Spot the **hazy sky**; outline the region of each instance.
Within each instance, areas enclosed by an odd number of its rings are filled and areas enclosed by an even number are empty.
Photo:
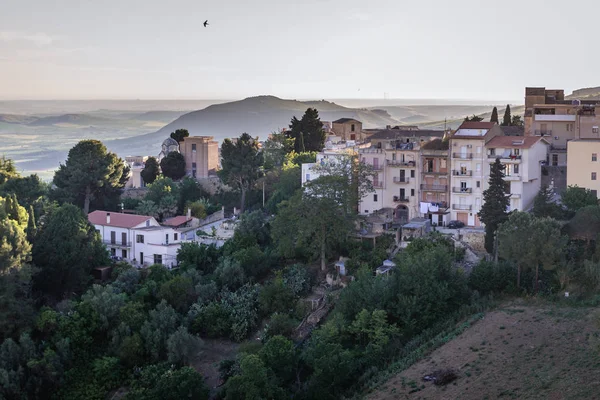
[[[288,98],[383,98],[385,91],[392,98],[441,98],[522,100],[525,85],[569,89],[600,85],[597,19],[600,8],[598,0],[561,1],[553,0],[506,0],[493,2],[477,0],[177,0],[1,0],[0,5],[0,99],[14,99],[239,98],[266,93]],[[207,29],[201,25],[206,18],[211,23]]]

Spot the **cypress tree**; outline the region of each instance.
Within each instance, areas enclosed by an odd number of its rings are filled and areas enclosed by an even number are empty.
[[[494,237],[499,225],[508,219],[508,214],[507,209],[510,205],[509,194],[505,193],[505,187],[506,183],[504,179],[505,175],[504,171],[505,167],[498,158],[491,166],[490,177],[488,183],[488,188],[483,193],[483,204],[479,213],[479,218],[485,225],[485,247],[488,253],[492,254],[494,250]]]
[[[29,210],[29,216],[27,228],[27,238],[30,243],[32,243],[34,238],[37,231],[33,206],[30,205]]]
[[[498,124],[499,122],[498,116],[498,112],[497,107],[494,106],[493,110],[491,115],[490,122]]]
[[[326,137],[326,133],[325,132],[317,110],[313,108],[308,108],[300,121],[294,116],[291,121],[290,126],[291,130],[286,133],[288,137],[294,139],[294,149],[296,152],[315,151],[319,152],[323,150]]]
[[[502,127],[503,126],[511,126],[512,122],[512,120],[510,106],[508,103],[503,117]]]

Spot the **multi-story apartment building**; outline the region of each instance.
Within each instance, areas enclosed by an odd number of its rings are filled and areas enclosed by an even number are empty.
[[[484,187],[488,161],[485,151],[486,144],[496,136],[503,136],[503,132],[498,125],[490,122],[464,122],[452,136],[450,140],[450,168],[451,172],[450,187],[451,220],[458,220],[469,226],[481,226],[477,215],[480,210],[482,202],[482,194]]]
[[[541,167],[548,155],[549,144],[545,138],[535,137],[496,136],[486,144],[487,165],[485,169],[486,173],[484,178],[483,187],[487,190],[491,165],[497,158],[505,167],[505,171],[506,193],[510,193],[510,210],[527,211],[533,204],[534,198],[541,188]]]
[[[600,192],[600,162],[599,158],[600,152],[600,139],[576,139],[568,142],[567,157],[567,185],[574,185],[591,190],[597,197]]]
[[[381,130],[370,135],[371,147],[358,150],[361,162],[371,165],[376,174],[373,181],[375,192],[369,194],[362,198],[359,207],[359,212],[364,215],[388,210],[396,223],[404,223],[413,218],[423,216],[420,212],[419,192],[421,178],[419,172],[421,161],[419,152],[421,144],[444,137],[444,130],[406,130],[398,128]]]
[[[180,144],[180,153],[184,156],[186,164],[186,174],[197,179],[206,178],[215,174],[219,167],[219,157],[218,142],[214,141],[214,137],[210,136],[191,136],[186,138]]]
[[[89,220],[100,234],[103,242],[112,256],[118,256],[136,265],[162,264],[170,267],[177,265],[176,255],[182,241],[190,240],[194,237],[184,237],[181,230],[189,231],[189,229],[184,229],[185,223],[179,223],[177,227],[160,225],[154,217],[102,211],[97,210],[88,215]],[[182,218],[191,221],[190,217],[175,217]],[[191,232],[192,236],[196,234]]]
[[[565,100],[564,90],[549,90],[542,87],[527,87],[525,91],[525,114],[524,119],[526,136],[545,136],[550,145],[548,162],[550,166],[567,166],[567,142],[576,139],[583,139],[600,138],[600,101],[594,100]]]
[[[449,222],[450,213],[448,207],[450,196],[449,192],[450,188],[450,171],[449,148],[449,140],[435,139],[422,145],[420,149],[420,202],[419,209],[422,216],[431,220],[433,224],[442,226]]]

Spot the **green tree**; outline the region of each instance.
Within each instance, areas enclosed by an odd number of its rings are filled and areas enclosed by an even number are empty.
[[[188,130],[186,129],[177,129],[177,130],[171,133],[170,136],[173,139],[180,143],[186,138],[190,135]]]
[[[491,115],[490,122],[498,124],[499,122],[498,116],[498,112],[497,107],[494,106],[493,110]]]
[[[279,384],[286,384],[294,379],[298,363],[298,358],[292,341],[282,336],[279,335],[271,337],[260,350],[258,355],[264,363],[266,367],[270,368],[276,375],[279,379]]]
[[[13,269],[19,269],[29,260],[31,252],[31,246],[22,227],[15,221],[11,219],[0,220],[0,275],[6,274],[10,273]]]
[[[177,261],[183,269],[190,267],[198,270],[205,274],[209,274],[214,271],[219,260],[220,252],[218,248],[214,245],[199,244],[194,242],[189,242],[187,243],[182,243],[181,246],[177,252]]]
[[[61,299],[75,293],[81,293],[91,279],[91,272],[93,268],[108,264],[108,254],[99,234],[79,209],[73,205],[65,204],[50,214],[36,237],[32,250],[33,263],[40,269],[34,280],[34,285],[41,293],[57,299]]]
[[[180,326],[174,333],[170,335],[167,341],[167,358],[170,363],[181,366],[189,363],[195,360],[202,348],[203,344],[202,340],[198,337],[188,332],[187,328]]]
[[[483,121],[483,118],[474,114],[473,115],[472,117],[466,116],[464,120],[466,122],[479,122]]]
[[[174,180],[178,180],[185,176],[186,172],[186,163],[183,155],[175,151],[170,153],[160,161],[161,170],[164,176],[170,178]]]
[[[344,241],[353,228],[352,220],[346,216],[346,211],[334,200],[326,197],[310,196],[303,197],[301,192],[289,200],[284,202],[280,205],[278,213],[272,224],[272,238],[282,256],[289,258],[294,258],[298,250],[320,260],[322,271],[326,270],[327,259],[338,245]]]
[[[506,184],[504,177],[505,166],[500,161],[498,157],[491,166],[488,187],[483,193],[483,204],[479,213],[479,218],[485,225],[485,248],[491,255],[494,251],[494,236],[499,225],[508,219],[508,208],[510,204],[509,195],[505,190]]]
[[[263,154],[259,151],[258,142],[258,138],[254,139],[245,132],[239,138],[233,141],[230,139],[225,139],[222,145],[221,152],[222,159],[221,164],[222,168],[219,172],[221,179],[225,182],[234,186],[241,191],[240,209],[242,214],[245,208],[246,194],[260,176],[260,169],[263,164]]]
[[[165,300],[175,309],[180,312],[187,311],[194,300],[194,288],[192,280],[181,275],[179,275],[162,284],[159,293],[159,297]]]
[[[589,243],[597,239],[597,236],[600,232],[600,206],[594,205],[589,205],[579,209],[568,224],[566,229],[571,238],[575,240],[583,240]]]
[[[4,184],[0,185],[0,195],[15,194],[19,200],[19,203],[23,206],[27,208],[30,206],[35,204],[40,198],[48,193],[49,185],[41,181],[38,175],[34,174],[26,177],[14,177],[7,180]]]
[[[179,369],[175,369],[166,364],[161,364],[149,365],[141,369],[141,376],[133,380],[131,389],[125,398],[127,400],[179,400],[183,399],[208,400],[209,396],[209,391],[202,377],[191,367],[184,367]]]
[[[94,200],[101,200],[106,199],[111,200],[118,199],[121,190],[126,184],[130,170],[123,161],[113,153],[107,151],[106,147],[99,140],[82,140],[70,150],[65,164],[61,164],[54,176],[53,182],[56,187],[54,191],[55,197],[64,202],[69,202],[81,207],[86,215],[90,209],[90,203]]]
[[[4,210],[7,217],[15,222],[24,229],[27,227],[29,217],[28,213],[26,209],[20,205],[15,194],[10,194],[4,201]],[[0,201],[2,201],[1,197]]]
[[[566,244],[566,238],[561,235],[561,226],[559,222],[551,218],[537,218],[528,213],[515,211],[509,216],[508,220],[501,224],[498,229],[498,249],[500,257],[515,263],[517,267],[517,288],[521,283],[521,272],[523,268],[535,268],[535,288],[537,292],[540,265],[546,269],[553,269],[560,259]]]
[[[226,384],[226,394],[225,399],[230,400],[251,400],[274,399],[283,399],[285,395],[284,391],[277,385],[272,372],[265,365],[258,355],[253,354],[243,355],[240,365],[240,373],[229,379]]]
[[[583,188],[576,185],[571,185],[563,192],[561,197],[562,203],[570,214],[573,215],[580,209],[587,206],[594,205],[598,205],[598,199],[596,195],[589,189]]]
[[[145,184],[150,184],[154,182],[160,173],[160,169],[158,161],[155,157],[147,157],[149,158],[145,161],[144,168],[141,172],[141,176]]]
[[[27,240],[31,243],[32,243],[37,232],[37,228],[35,218],[34,209],[33,211],[33,206],[30,205],[28,214],[29,214],[28,222],[26,232],[27,236]]]
[[[326,138],[326,134],[323,128],[323,124],[320,119],[317,109],[313,108],[308,108],[303,116],[301,120],[299,120],[295,117],[292,118],[290,125],[291,130],[286,132],[289,138],[294,139],[294,148],[296,152],[314,151],[319,152],[323,150]]]
[[[140,207],[146,201],[150,201],[157,207],[156,212],[160,221],[173,216],[177,214],[177,204],[180,194],[179,187],[170,177],[160,177],[153,183],[148,186],[148,190]],[[148,206],[151,210],[151,205]]]
[[[4,156],[0,157],[0,185],[5,183],[10,179],[16,178],[20,176],[16,169],[15,165],[12,159],[9,159]]]
[[[211,196],[202,186],[197,180],[191,177],[184,177],[180,182],[179,187],[178,210],[179,214],[184,214],[188,211],[185,206],[188,203],[195,202]]]
[[[503,118],[502,124],[500,125],[505,126],[511,126],[512,121],[510,105],[508,104],[507,104]]]
[[[511,126],[523,127],[524,126],[524,122],[521,116],[522,115],[513,115],[512,118],[511,122]]]
[[[540,189],[534,200],[532,213],[537,217],[548,217],[557,219],[561,219],[564,213],[561,207],[553,201],[554,193],[549,187],[545,186]]]
[[[136,213],[140,215],[151,216],[155,218],[159,219],[159,212],[158,205],[156,205],[153,201],[149,200],[142,200],[136,208]]]
[[[264,163],[265,169],[269,170],[283,167],[285,161],[286,155],[294,150],[294,139],[288,137],[284,131],[277,133],[272,133],[264,144],[262,149],[264,156]]]
[[[163,299],[154,310],[150,311],[148,320],[143,325],[140,332],[145,344],[147,353],[155,360],[159,360],[165,358],[167,354],[167,340],[177,329],[179,325],[179,316],[175,310]]]

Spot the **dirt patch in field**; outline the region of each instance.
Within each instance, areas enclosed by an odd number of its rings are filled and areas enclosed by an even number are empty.
[[[393,399],[450,399],[473,400],[506,398],[511,399],[591,399],[600,397],[600,354],[598,320],[600,314],[598,309],[549,306],[512,305],[489,313],[472,327],[419,362],[393,377],[366,398],[374,400]],[[445,386],[437,386],[430,382],[423,381],[423,377],[440,369],[453,369],[459,378]]]
[[[239,345],[240,344],[224,340],[204,339],[203,338],[204,344],[203,350],[196,360],[192,365],[204,378],[206,383],[213,394],[221,383],[219,369],[219,365],[222,360],[235,358]]]

